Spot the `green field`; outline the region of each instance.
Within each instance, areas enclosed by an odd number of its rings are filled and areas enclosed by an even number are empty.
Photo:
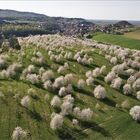
[[[101,33],[97,33],[97,35],[93,36],[93,39],[100,42],[108,43],[121,46],[124,47],[132,49],[135,49],[140,50],[140,40],[136,39],[134,39],[132,38],[133,34],[133,32],[129,33],[127,33],[132,35],[129,35],[129,39],[127,36],[128,35],[116,35]],[[130,37],[130,36],[131,36],[131,39]],[[135,35],[136,37],[136,34]],[[138,35],[137,36],[138,38]]]
[[[70,115],[65,117],[64,124],[62,128],[61,132],[53,131],[50,127],[50,119],[51,113],[55,110],[50,106],[50,102],[52,98],[56,93],[50,92],[46,90],[41,86],[31,84],[28,82],[20,80],[18,76],[14,79],[10,79],[8,80],[4,79],[0,79],[0,90],[4,93],[5,97],[0,99],[0,140],[11,140],[11,136],[13,131],[16,126],[19,126],[31,133],[27,139],[28,140],[95,140],[140,140],[140,124],[133,120],[129,114],[129,111],[120,107],[116,107],[116,103],[120,106],[124,100],[128,99],[129,103],[131,107],[135,105],[140,105],[140,102],[134,97],[123,95],[121,90],[119,91],[113,89],[103,81],[104,74],[94,80],[96,84],[102,84],[106,88],[107,92],[107,99],[102,101],[96,99],[93,95],[93,87],[85,87],[85,89],[80,91],[75,88],[72,94],[75,98],[75,105],[83,108],[90,107],[94,112],[93,118],[87,122],[81,122],[77,128],[71,124],[71,119],[75,117]],[[96,66],[100,67],[103,65],[107,65],[107,72],[109,72],[112,66],[103,56],[98,54],[99,50],[95,48],[95,52],[92,52],[90,47],[87,54],[93,58],[94,62],[90,67],[79,64],[75,61],[65,60],[70,65],[70,69],[66,73],[72,73],[78,77],[85,79],[85,72],[88,70],[93,70]],[[29,109],[24,108],[20,104],[20,100],[16,100],[12,97],[17,93],[21,94],[20,95],[20,99],[25,95],[27,95],[27,90],[31,87],[36,90],[36,94],[39,98],[31,98],[31,104]],[[57,77],[59,76],[56,71],[61,64],[56,63],[50,60],[46,51],[40,48],[39,50],[43,55],[45,57],[46,65],[44,65],[45,70],[52,69]],[[21,62],[23,66],[22,70],[30,64],[32,64],[31,59],[33,57],[34,47],[30,47],[23,50],[25,52],[25,56],[22,57]],[[8,64],[18,61],[18,56],[19,52],[15,53],[9,52],[9,57]],[[44,102],[44,94],[49,94],[51,98],[50,98],[48,102]],[[72,52],[81,50],[81,48],[76,48],[76,47],[72,50],[66,50]],[[100,105],[100,110],[95,107],[97,103]],[[75,81],[73,81],[73,87],[77,86],[76,85]],[[35,65],[38,70],[41,66]]]

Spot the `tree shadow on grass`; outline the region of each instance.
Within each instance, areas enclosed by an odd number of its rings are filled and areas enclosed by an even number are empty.
[[[61,140],[76,140],[77,138],[84,139],[88,136],[88,135],[82,132],[81,130],[74,128],[73,129],[68,127],[69,126],[63,126],[63,128],[56,131],[56,133]]]
[[[125,112],[122,108],[118,108],[119,111],[121,112]]]
[[[134,99],[135,100],[139,101],[134,94],[128,94],[130,95],[126,95],[126,96]]]
[[[68,61],[73,62],[77,62],[77,61],[73,59],[69,59]]]
[[[40,100],[40,97],[37,96],[39,95],[33,94],[31,95],[30,95],[33,99],[37,101]]]
[[[88,68],[93,69],[97,67],[93,65],[94,64],[90,65],[85,65],[87,64],[83,65]]]
[[[95,85],[99,85],[103,86],[104,85],[96,80],[94,82]]]
[[[95,68],[100,66],[96,64],[91,64],[89,65],[84,65],[85,67],[94,69]]]
[[[88,128],[94,131],[96,131],[100,133],[104,136],[107,137],[111,137],[111,136],[108,131],[107,131],[102,127],[100,126],[96,123],[92,121],[81,121],[81,126],[86,129]]]
[[[40,122],[41,120],[42,122],[42,118],[41,115],[37,112],[36,111],[36,110],[31,111],[33,110],[27,110],[28,115],[32,118]]]
[[[104,82],[104,77],[103,76],[100,76],[96,78]]]
[[[93,97],[95,96],[89,91],[84,89],[79,89],[78,87],[74,86],[73,87],[73,88],[75,91],[80,93],[86,95]]]
[[[106,113],[106,112],[100,109],[98,110],[102,113]]]
[[[130,77],[128,75],[119,75],[121,78],[126,80]]]
[[[46,69],[50,68],[50,64],[49,66],[46,62],[45,64],[41,65],[43,67]],[[40,64],[39,66],[40,68]]]
[[[95,64],[91,64],[95,67],[99,67],[99,65],[98,65],[94,63]]]
[[[64,62],[55,62],[57,61],[53,62],[60,65],[64,65]]]
[[[132,98],[135,100],[139,101],[136,97],[132,91],[132,94],[128,94],[128,95],[123,94],[123,85],[121,85],[120,89],[113,89],[115,90],[119,93],[118,94],[124,95],[124,96]]]
[[[116,102],[108,98],[104,98],[106,99],[102,99],[101,101],[109,106],[115,107],[116,106]]]

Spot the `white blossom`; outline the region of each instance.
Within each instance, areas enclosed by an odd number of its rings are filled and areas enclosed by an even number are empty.
[[[94,90],[94,96],[98,99],[102,99],[106,98],[106,92],[105,88],[100,85],[98,85]]]
[[[42,81],[44,82],[48,80],[50,80],[54,78],[54,74],[52,70],[49,70],[45,72],[42,74]]]
[[[27,74],[26,79],[26,80],[32,82],[30,83],[35,84],[39,83],[39,76],[35,74]]]
[[[50,80],[46,80],[48,81],[45,81],[44,85],[43,83],[44,88],[48,90],[52,89],[52,82]]]
[[[132,75],[128,78],[127,83],[129,84],[133,84],[135,82],[136,78],[136,77]]]
[[[123,87],[123,93],[127,95],[130,94],[132,94],[132,88],[130,84],[125,84]]]
[[[27,94],[27,96],[24,96],[21,100],[21,105],[24,107],[28,108],[30,104],[30,98]]]
[[[103,74],[105,74],[107,69],[106,66],[102,66],[100,69],[100,73]]]
[[[93,86],[94,85],[94,81],[93,77],[89,77],[86,81],[86,84],[89,86]]]
[[[51,101],[51,106],[56,107],[60,107],[61,103],[61,99],[56,95],[56,97],[55,95]]]
[[[88,109],[83,109],[80,114],[80,117],[81,119],[86,121],[91,119],[91,118],[93,114],[93,110],[92,112],[90,108],[86,108]]]
[[[115,73],[111,71],[112,72],[109,72],[105,78],[105,82],[107,83],[111,83],[112,82],[115,77],[116,79],[116,74]]]
[[[56,130],[56,129],[60,129],[62,127],[63,123],[63,116],[60,114],[55,114],[52,118],[50,124],[51,129]]]
[[[97,77],[100,76],[100,68],[95,68],[93,71],[93,77]]]
[[[136,80],[133,84],[133,88],[136,90],[140,90],[140,78]]]
[[[75,107],[73,110],[73,113],[78,116],[80,116],[81,111],[79,107]]]
[[[72,124],[76,126],[77,124],[78,126],[78,120],[77,119],[73,119],[72,122]]]
[[[92,71],[87,71],[85,75],[86,75],[87,78],[92,77],[93,73],[92,75]]]
[[[83,89],[86,83],[83,79],[80,79],[77,84],[77,86],[79,89]]]
[[[54,89],[55,88],[59,88],[65,85],[65,80],[63,76],[59,76],[61,77],[56,78],[53,84]]]
[[[69,102],[73,104],[74,102],[74,98],[69,94],[70,95],[66,95],[64,98],[64,102]]]
[[[73,104],[73,103],[65,101],[61,106],[61,111],[62,115],[67,115],[71,113],[72,112]]]
[[[60,95],[58,96],[65,96],[67,93],[66,87],[61,87],[58,94]]]
[[[137,99],[140,100],[140,91],[139,91],[135,94],[137,95]]]
[[[120,88],[122,84],[122,79],[118,77],[119,78],[116,78],[112,81],[111,86],[112,87],[116,89],[120,89]]]
[[[22,140],[27,137],[27,131],[24,130],[20,127],[16,127],[13,132],[12,135],[12,140]]]
[[[118,61],[116,57],[112,57],[110,61],[110,63],[115,64],[113,65],[117,64],[117,60]]]
[[[72,84],[72,83],[74,79],[74,77],[72,73],[68,73],[70,74],[66,74],[64,78],[65,82],[68,84]]]
[[[139,121],[140,121],[140,106],[135,106],[131,108],[129,114],[130,112],[130,114],[134,120]]]
[[[35,66],[33,65],[29,65],[27,68],[27,72],[30,73],[36,72],[35,71]]]

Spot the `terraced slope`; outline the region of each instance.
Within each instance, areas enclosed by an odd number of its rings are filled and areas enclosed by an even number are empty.
[[[72,140],[82,140],[80,139],[89,140],[105,140],[103,139],[112,140],[139,140],[140,136],[140,124],[133,120],[129,114],[129,110],[125,109],[121,107],[122,102],[127,99],[129,103],[129,108],[135,105],[140,105],[140,102],[135,98],[135,92],[133,96],[127,96],[123,94],[122,89],[118,90],[113,89],[109,85],[104,82],[104,78],[106,74],[110,71],[113,66],[109,61],[105,59],[103,54],[99,54],[99,49],[90,47],[75,46],[63,47],[63,51],[71,52],[73,56],[77,52],[82,50],[80,49],[86,50],[86,54],[90,57],[93,58],[93,62],[89,65],[84,65],[77,63],[77,61],[73,59],[68,60],[64,59],[62,63],[60,63],[50,60],[48,52],[45,48],[36,47],[38,46],[31,44],[27,47],[23,47],[22,51],[18,52],[14,51],[15,52],[11,51],[4,53],[10,55],[7,59],[7,66],[16,62],[21,63],[22,67],[16,73],[12,78],[0,78],[0,90],[4,95],[4,97],[0,97],[0,140],[10,140],[14,129],[18,126],[29,132],[27,137],[24,139],[29,140],[57,140],[61,139]],[[54,72],[55,78],[61,75],[57,73],[58,68],[64,64],[66,61],[69,65],[69,69],[65,72],[74,74],[74,79],[72,82],[73,92],[71,93],[75,100],[73,105],[82,108],[90,108],[94,112],[91,120],[87,121],[83,121],[72,113],[64,117],[64,123],[61,129],[53,131],[50,127],[51,113],[58,110],[54,109],[50,104],[51,100],[54,95],[58,95],[57,91],[50,91],[44,88],[41,81],[37,84],[32,84],[28,81],[24,79],[20,80],[21,72],[31,64],[35,65],[37,75],[40,67],[44,67],[45,70],[51,69]],[[107,66],[107,70],[105,75],[101,75],[94,80],[94,86],[85,86],[84,89],[77,89],[77,80],[82,78],[82,79],[86,80],[85,74],[88,70],[92,70],[103,65]],[[96,85],[101,85],[106,88],[107,94],[107,98],[103,100],[99,100],[94,97],[93,91]],[[33,88],[35,91],[35,95],[29,95],[31,100],[29,107],[25,108],[20,103],[21,99],[27,94],[29,88]],[[40,52],[44,56],[45,63],[41,65],[32,62],[32,58],[35,56],[36,52]],[[71,122],[73,118],[77,118],[79,120],[79,124],[75,127]],[[48,101],[44,101],[44,97],[47,93],[50,97]],[[14,98],[14,94],[19,94],[19,98]],[[125,77],[122,77],[124,81],[126,81]],[[59,55],[56,48],[56,54]],[[62,99],[64,97],[59,97]]]

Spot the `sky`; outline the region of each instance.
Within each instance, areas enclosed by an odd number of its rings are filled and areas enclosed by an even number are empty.
[[[103,0],[97,0],[99,1],[93,0],[77,0],[79,1],[73,0],[61,0],[63,1],[55,0],[32,0],[28,1],[20,0],[16,1],[10,0],[11,1],[5,0],[0,0],[0,9],[9,9],[23,11],[34,12],[44,14],[49,16],[53,16],[70,17],[75,17],[89,19],[95,19],[114,20],[140,20],[140,1],[138,0],[107,0],[109,1]]]

